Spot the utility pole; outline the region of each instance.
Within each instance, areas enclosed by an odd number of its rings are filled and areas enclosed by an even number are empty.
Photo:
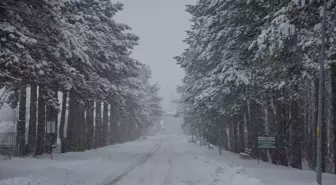
[[[322,185],[322,170],[321,166],[322,158],[322,142],[321,129],[323,124],[324,110],[324,82],[325,84],[324,77],[324,63],[325,57],[324,52],[325,48],[326,28],[326,0],[324,0],[323,13],[322,31],[321,42],[320,70],[319,89],[318,111],[318,125],[316,129],[317,143],[317,157],[316,176],[316,180],[319,185]]]

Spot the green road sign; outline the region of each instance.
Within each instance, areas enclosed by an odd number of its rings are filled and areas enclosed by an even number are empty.
[[[257,144],[258,148],[276,148],[275,141],[275,137],[262,136],[258,136],[258,142]]]

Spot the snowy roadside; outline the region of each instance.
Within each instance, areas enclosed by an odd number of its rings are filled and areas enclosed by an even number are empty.
[[[207,157],[195,157],[195,159],[200,161],[203,163],[203,167],[205,170],[214,172],[215,175],[213,176],[211,184],[214,185],[220,184],[231,185],[266,185],[265,183],[258,179],[254,177],[247,175],[244,168],[242,167],[236,167],[221,163],[221,164],[218,163],[214,160],[210,159]]]
[[[275,165],[270,163],[262,162],[258,164],[256,160],[246,160],[242,159],[236,154],[229,152],[223,152],[222,157],[215,146],[213,151],[209,151],[206,146],[202,146],[203,155],[215,162],[217,165],[234,167],[248,176],[256,178],[260,180],[265,184],[274,185],[315,185],[316,180],[315,179],[316,175],[314,171],[306,170],[301,170],[288,167]],[[323,174],[323,185],[335,185],[336,181],[336,175],[332,174]]]
[[[159,142],[159,138],[155,137],[148,137],[147,140],[140,140],[123,144],[116,145],[94,150],[83,152],[60,154],[55,154],[53,161],[48,156],[44,156],[39,159],[29,158],[22,159],[18,158],[8,161],[1,161],[0,168],[0,185],[39,185],[43,184],[52,185],[93,185],[100,184],[114,176],[126,170],[130,166],[136,163]]]

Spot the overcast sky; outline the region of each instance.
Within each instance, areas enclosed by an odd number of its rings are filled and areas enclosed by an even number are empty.
[[[150,65],[152,70],[152,81],[160,83],[161,89],[160,95],[164,97],[163,105],[166,110],[170,108],[171,95],[176,96],[176,87],[180,83],[184,73],[182,69],[180,69],[173,57],[182,53],[186,46],[182,41],[186,36],[185,32],[190,26],[190,15],[185,10],[185,4],[195,4],[196,0],[118,0],[125,5],[123,11],[118,13],[115,20],[127,24],[132,27],[134,33],[140,37],[140,45],[136,47],[133,53],[133,58]]]

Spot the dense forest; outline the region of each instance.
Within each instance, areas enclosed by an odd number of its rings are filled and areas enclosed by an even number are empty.
[[[186,11],[191,14],[192,27],[187,32],[185,42],[188,46],[180,56],[175,57],[178,64],[184,69],[186,74],[183,80],[183,84],[177,88],[181,95],[180,103],[181,107],[180,114],[184,116],[185,126],[197,130],[199,135],[206,137],[215,145],[220,145],[227,150],[238,153],[251,149],[253,158],[258,156],[257,141],[257,136],[274,136],[276,140],[276,149],[262,149],[260,156],[264,161],[300,169],[306,167],[314,171],[316,164],[316,133],[318,104],[319,68],[322,28],[322,13],[323,1],[314,0],[198,0],[195,5],[188,5]],[[324,123],[322,129],[322,168],[324,172],[335,173],[336,159],[336,43],[336,1],[328,0],[327,5],[325,63]]]
[[[159,88],[158,84],[150,84],[151,70],[148,66],[130,57],[133,47],[138,44],[139,37],[131,33],[131,28],[127,25],[115,22],[114,17],[116,13],[122,10],[123,5],[119,3],[113,3],[109,0],[13,0],[0,0],[0,85],[3,91],[2,100],[18,110],[18,116],[16,130],[16,147],[18,156],[30,155],[37,156],[50,151],[50,146],[59,138],[61,145],[61,152],[80,151],[102,147],[111,144],[119,143],[137,139],[160,119],[162,112],[160,104],[161,99],[158,95]]]

